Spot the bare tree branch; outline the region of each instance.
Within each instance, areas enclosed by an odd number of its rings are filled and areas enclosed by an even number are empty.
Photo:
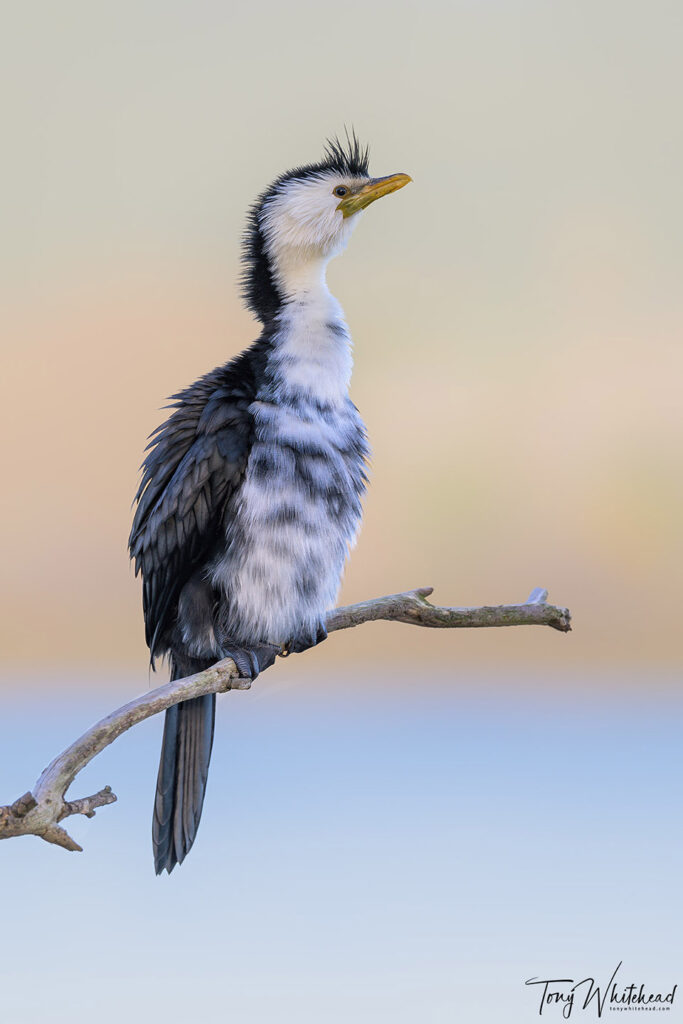
[[[474,607],[440,607],[431,604],[427,599],[433,592],[433,588],[426,587],[400,594],[390,595],[349,606],[338,608],[328,613],[326,623],[328,632],[347,628],[371,621],[383,619],[434,628],[472,628],[529,625],[546,625],[564,632],[571,631],[569,610],[546,604],[548,592],[536,587],[524,604]]]
[[[111,713],[93,726],[47,766],[32,789],[9,805],[0,807],[0,840],[22,835],[36,835],[67,850],[80,851],[80,847],[58,823],[67,817],[78,814],[93,817],[97,808],[115,802],[117,798],[109,786],[88,797],[67,801],[64,795],[79,772],[99,753],[125,731],[142,721],[188,699],[232,689],[250,689],[251,680],[240,678],[234,662],[228,658],[197,674],[168,683],[145,693]],[[401,594],[391,595],[336,609],[328,613],[326,624],[329,633],[380,619],[434,628],[474,628],[525,625],[545,625],[564,632],[570,631],[570,614],[567,609],[547,604],[547,591],[536,588],[524,604],[457,608],[435,606],[427,600],[433,588],[421,588]]]

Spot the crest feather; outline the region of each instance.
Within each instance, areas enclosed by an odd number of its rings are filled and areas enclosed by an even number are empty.
[[[361,144],[353,129],[350,134],[345,130],[345,141],[340,140],[337,136],[329,138],[326,142],[324,157],[329,166],[329,170],[334,170],[342,174],[365,177],[369,176],[369,147]]]

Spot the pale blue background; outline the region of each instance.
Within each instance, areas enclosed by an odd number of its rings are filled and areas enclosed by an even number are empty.
[[[199,840],[184,866],[168,878],[153,875],[148,831],[162,719],[142,724],[108,750],[78,779],[75,796],[111,783],[120,800],[91,821],[71,819],[69,826],[86,851],[72,855],[30,837],[0,844],[2,936],[2,1024],[54,1021],[277,1022],[522,1022],[537,1019],[537,993],[522,984],[530,976],[607,976],[622,959],[622,977],[666,990],[683,979],[681,928],[681,698],[673,695],[672,679],[510,678],[506,673],[468,680],[424,677],[370,680],[363,686],[337,678],[320,685],[300,684],[290,665],[245,692],[221,698],[211,778]],[[2,697],[1,797],[13,799],[29,786],[45,763],[94,719],[135,693],[135,680],[93,679],[92,690],[74,690],[72,677],[54,683],[54,697],[21,678]],[[682,1020],[678,1003],[666,1020]]]

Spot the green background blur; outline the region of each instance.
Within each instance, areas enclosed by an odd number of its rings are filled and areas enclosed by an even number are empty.
[[[345,309],[357,351],[352,393],[368,424],[375,465],[362,535],[346,576],[344,602],[431,583],[443,604],[520,602],[538,584],[574,612],[575,631],[569,638],[539,630],[437,634],[381,625],[331,642],[316,655],[315,673],[348,658],[407,656],[477,663],[669,666],[680,657],[678,598],[683,504],[682,439],[681,160],[682,13],[679,2],[510,2],[388,3],[65,2],[7,6],[2,34],[3,158],[3,520],[2,651],[9,664],[93,663],[145,668],[139,593],[126,557],[130,506],[146,436],[160,420],[165,397],[244,348],[258,332],[238,297],[239,243],[247,206],[276,173],[320,156],[324,138],[350,124],[371,146],[372,173],[410,172],[414,185],[368,210],[344,256],[330,266],[329,283]]]

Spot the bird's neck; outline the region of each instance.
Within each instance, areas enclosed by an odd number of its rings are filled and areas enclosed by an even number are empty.
[[[330,295],[326,281],[326,272],[330,257],[324,257],[318,253],[296,248],[283,248],[278,252],[274,262],[274,274],[279,291],[285,304],[298,302],[303,297],[320,296]]]
[[[281,283],[284,301],[276,317],[278,326],[272,342],[271,354],[268,361],[269,377],[275,385],[279,397],[289,401],[304,400],[336,406],[346,402],[352,367],[351,340],[340,305],[328,289],[325,280],[325,262],[302,261],[291,267],[287,279],[287,293]]]

